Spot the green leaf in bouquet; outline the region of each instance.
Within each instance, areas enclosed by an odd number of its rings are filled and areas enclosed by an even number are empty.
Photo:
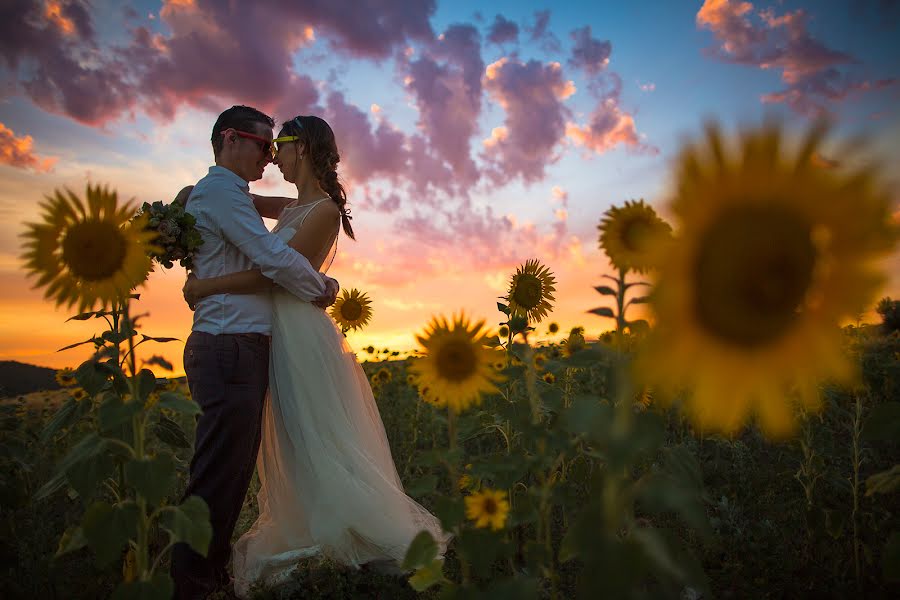
[[[440,559],[436,559],[417,570],[408,580],[411,587],[418,592],[422,592],[444,580],[442,569],[444,562]]]
[[[125,473],[126,483],[130,485],[153,506],[159,505],[162,501],[174,487],[176,476],[176,465],[171,455],[165,451],[154,457],[140,460],[134,458],[125,464]]]
[[[181,414],[192,416],[202,414],[202,410],[197,402],[184,396],[183,394],[175,392],[164,392],[160,394],[159,407],[169,409]]]
[[[209,510],[206,503],[201,497],[194,495],[187,498],[180,506],[170,507],[163,513],[160,524],[171,533],[175,542],[184,542],[201,555],[206,556],[212,535],[212,528],[209,518]]]
[[[187,436],[178,423],[161,414],[158,423],[154,425],[153,430],[154,434],[163,442],[174,448],[191,448],[191,443]]]
[[[168,600],[173,597],[174,589],[174,583],[171,577],[168,573],[154,573],[152,577],[149,581],[141,581],[123,582],[118,585],[111,596],[111,600]]]
[[[136,537],[139,518],[139,508],[132,502],[126,502],[114,506],[104,502],[96,502],[87,509],[82,520],[82,527],[85,538],[90,548],[94,551],[97,565],[102,568],[118,558],[129,540]]]
[[[421,531],[415,537],[407,550],[401,566],[405,569],[416,569],[428,565],[437,557],[438,551],[438,545],[429,531]]]
[[[55,557],[59,557],[63,555],[80,549],[86,546],[88,542],[81,527],[82,526],[72,525],[66,529],[61,538],[56,552]]]

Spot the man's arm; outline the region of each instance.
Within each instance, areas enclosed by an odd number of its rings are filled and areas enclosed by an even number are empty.
[[[263,217],[267,218],[276,219],[279,217],[285,206],[295,200],[291,198],[283,197],[264,196],[255,194],[251,194],[254,206],[259,214]]]
[[[222,197],[216,199],[214,212],[223,236],[258,266],[262,274],[301,299],[312,302],[326,293],[326,286],[320,274],[313,269],[306,257],[292,249],[282,240],[268,231],[262,223],[250,199],[239,189],[220,190]]]

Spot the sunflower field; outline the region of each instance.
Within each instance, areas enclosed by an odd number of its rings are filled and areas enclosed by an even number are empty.
[[[876,303],[883,279],[876,262],[896,249],[900,231],[876,171],[833,168],[817,158],[827,129],[817,126],[792,145],[778,124],[768,123],[730,137],[711,124],[701,140],[685,145],[676,167],[669,224],[641,199],[612,207],[599,218],[598,241],[614,270],[594,284],[601,307],[585,307],[585,324],[564,332],[551,320],[556,290],[552,266],[530,256],[515,270],[490,322],[461,313],[438,315],[417,328],[418,351],[408,359],[364,361],[406,492],[438,516],[449,543],[445,552],[427,532],[413,539],[397,576],[349,569],[322,559],[299,563],[290,582],[254,590],[258,598],[671,598],[898,597],[900,578],[900,302],[886,298],[876,304],[880,323],[863,324],[855,317]],[[87,206],[69,191],[49,199],[44,222],[32,225],[25,243],[29,268],[52,299],[109,328],[91,339],[96,357],[57,376],[63,390],[2,401],[4,598],[169,598],[168,550],[180,540],[204,553],[210,537],[207,506],[197,497],[178,503],[186,483],[196,407],[183,381],[156,378],[168,366],[158,357],[138,361],[138,346],[173,341],[139,333],[139,318],[130,314],[136,288],[146,277],[153,240],[107,189],[87,188]],[[371,298],[357,289],[344,292],[330,312],[343,331],[365,327],[374,314]],[[98,230],[121,241],[118,255],[90,258]],[[253,481],[234,538],[250,527],[258,512]],[[359,352],[360,359],[374,359],[372,347]],[[224,587],[212,597],[233,598]],[[547,331],[558,342],[538,342]]]

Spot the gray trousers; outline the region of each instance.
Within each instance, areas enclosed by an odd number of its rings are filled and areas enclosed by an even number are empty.
[[[197,421],[194,455],[190,465],[190,478],[184,497],[199,495],[209,505],[213,534],[207,557],[202,556],[182,542],[173,547],[171,572],[175,583],[175,599],[202,599],[220,584],[229,581],[226,569],[231,553],[231,538],[251,480],[260,443],[262,413],[267,389],[270,338],[259,333],[215,335],[193,331],[187,341],[184,354],[184,366],[192,396],[204,411]]]

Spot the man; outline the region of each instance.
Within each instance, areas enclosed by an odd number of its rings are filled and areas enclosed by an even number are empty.
[[[185,347],[184,364],[192,396],[204,411],[197,423],[195,449],[185,496],[198,495],[209,504],[213,535],[206,558],[201,556],[182,543],[175,546],[172,558],[172,573],[178,599],[202,598],[229,579],[226,570],[231,552],[231,537],[249,485],[260,443],[261,421],[268,381],[269,341],[272,314],[268,293],[254,294],[223,294],[210,296],[197,303],[192,330]],[[257,268],[274,282],[300,298],[324,308],[334,303],[339,287],[336,281],[314,271],[308,260],[266,229],[249,193],[249,182],[259,180],[271,158],[273,120],[262,112],[246,106],[234,106],[221,114],[213,127],[211,140],[216,162],[190,192],[189,212],[196,217],[196,225],[204,241],[194,257],[194,273],[201,279]]]

